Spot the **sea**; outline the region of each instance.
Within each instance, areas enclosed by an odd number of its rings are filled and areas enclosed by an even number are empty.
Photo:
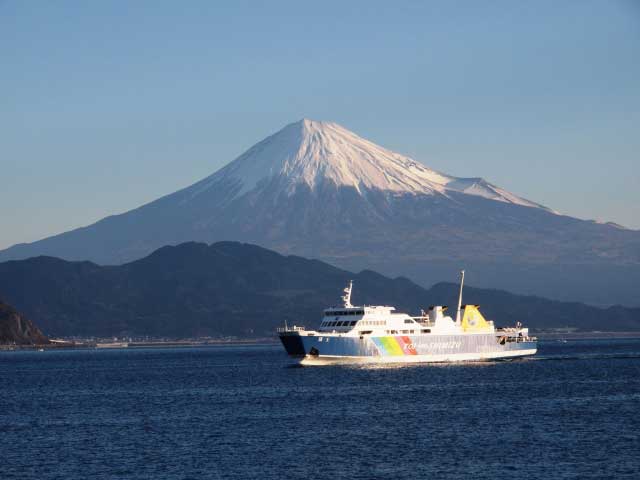
[[[291,364],[280,345],[0,352],[0,479],[336,479],[519,479],[640,479],[640,339],[609,339],[605,340],[541,340],[538,355],[529,359],[495,362],[426,365],[375,366],[367,365],[299,367]]]

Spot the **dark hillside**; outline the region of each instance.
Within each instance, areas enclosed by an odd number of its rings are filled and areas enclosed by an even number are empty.
[[[455,305],[457,285],[444,282],[427,291],[403,277],[391,279],[369,270],[354,274],[319,261],[293,256],[284,256],[257,246],[232,242],[222,242],[209,245],[191,242],[162,248],[145,258],[122,266],[100,266],[87,262],[70,262],[48,257],[0,263],[0,293],[32,318],[37,318],[44,329],[52,334],[93,336],[138,335],[181,337],[220,335],[263,336],[272,334],[275,327],[285,322],[315,326],[323,308],[338,303],[342,290],[350,279],[354,280],[353,303],[394,305],[398,310],[416,314],[431,304]],[[573,327],[585,330],[640,330],[640,310],[617,307],[604,310],[577,303],[567,303],[510,294],[505,291],[465,288],[465,302],[481,304],[486,315],[500,325],[514,324],[518,320],[533,328]]]

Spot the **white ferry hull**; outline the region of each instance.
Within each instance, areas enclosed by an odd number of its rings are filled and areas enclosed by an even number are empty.
[[[533,355],[537,352],[537,343],[533,341],[520,341],[516,338],[501,342],[501,336],[494,334],[432,335],[354,336],[343,336],[323,335],[319,332],[291,332],[279,335],[287,352],[304,365],[318,365],[338,363],[425,363],[496,360],[514,358]]]
[[[538,350],[535,348],[527,349],[510,352],[491,353],[479,355],[466,353],[442,355],[423,355],[396,357],[357,357],[335,356],[316,356],[308,355],[298,360],[299,365],[320,365],[343,364],[361,363],[384,364],[395,364],[436,363],[467,362],[476,362],[516,358],[535,355]]]

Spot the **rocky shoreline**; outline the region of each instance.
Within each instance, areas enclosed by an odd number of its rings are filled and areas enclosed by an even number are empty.
[[[10,305],[0,300],[0,344],[27,346],[36,346],[49,345],[50,341],[36,325]]]

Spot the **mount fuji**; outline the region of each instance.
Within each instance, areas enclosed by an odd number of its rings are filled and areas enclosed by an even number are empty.
[[[640,296],[635,286],[640,280],[640,233],[611,224],[601,224],[561,215],[549,208],[509,192],[481,178],[460,178],[432,170],[418,161],[379,146],[334,123],[304,120],[289,125],[262,141],[212,175],[188,187],[123,214],[107,217],[97,223],[32,243],[16,245],[0,252],[0,262],[45,254],[69,260],[89,260],[102,264],[120,264],[143,257],[162,246],[194,241],[236,240],[258,244],[276,251],[321,259],[350,270],[371,268],[390,275],[405,275],[426,286],[441,280],[454,278],[459,268],[467,268],[475,286],[503,288],[518,292],[603,304],[619,303],[640,304]]]

